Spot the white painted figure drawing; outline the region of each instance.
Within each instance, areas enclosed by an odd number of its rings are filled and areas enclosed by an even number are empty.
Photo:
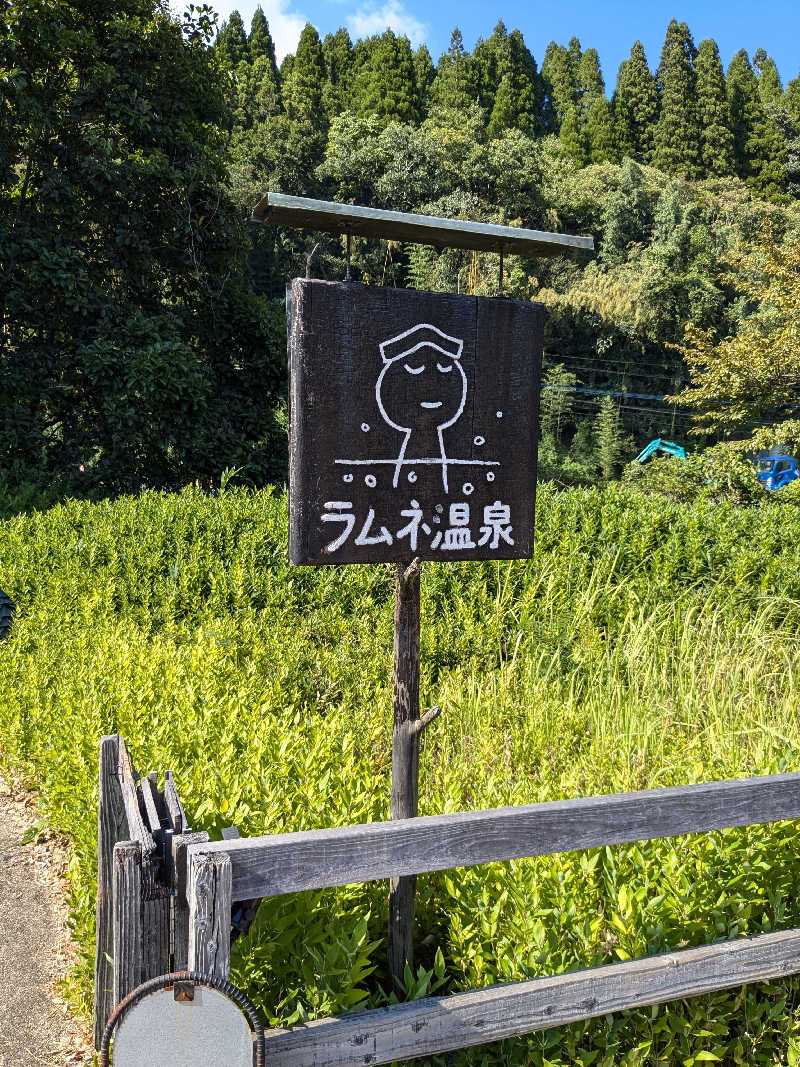
[[[412,485],[416,479],[415,466],[434,465],[440,467],[443,491],[449,493],[449,466],[499,467],[498,461],[455,458],[447,454],[445,432],[458,421],[465,409],[468,389],[466,376],[460,362],[464,341],[451,336],[431,324],[420,323],[379,345],[383,366],[377,378],[375,392],[378,409],[383,420],[402,435],[397,456],[392,459],[336,459],[337,465],[356,466],[391,465],[393,469],[392,486],[398,488],[403,468],[409,468],[408,480]],[[375,475],[366,475],[365,482],[373,487],[376,483]],[[476,436],[475,445],[482,445],[485,439]],[[368,433],[370,426],[362,422],[362,430]],[[345,481],[352,481],[352,476],[345,475]],[[493,475],[487,473],[487,480],[493,480]]]

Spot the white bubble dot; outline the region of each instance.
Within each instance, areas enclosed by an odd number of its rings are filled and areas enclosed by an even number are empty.
[[[415,483],[417,480],[417,476],[416,472],[412,470],[408,474],[408,481],[411,483]]]
[[[493,482],[495,479],[495,473],[491,471],[489,471],[486,475],[486,480],[489,482]]]
[[[444,509],[443,505],[439,504],[438,503],[435,507],[436,512],[441,514],[444,510]]]
[[[496,412],[496,416],[499,420],[500,419],[503,417],[503,412],[499,410]]]
[[[477,446],[482,446],[485,442],[485,438],[479,435],[474,438],[474,444]]]
[[[374,475],[368,474],[370,475],[366,475],[364,480],[366,485],[370,487],[375,487],[377,483],[377,479]]]
[[[364,432],[368,432],[370,430],[370,426],[367,422],[362,422],[361,426],[361,430]]]
[[[351,483],[353,480],[353,474],[349,473],[351,474],[345,474],[343,477],[343,481],[346,483]]]
[[[470,495],[474,492],[474,487],[472,483],[467,482],[462,485],[462,490],[465,495]]]

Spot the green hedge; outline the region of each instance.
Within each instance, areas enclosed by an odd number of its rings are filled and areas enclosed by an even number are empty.
[[[0,753],[38,788],[47,818],[75,843],[70,873],[74,935],[84,954],[72,991],[88,1005],[93,937],[96,765],[98,736],[118,729],[127,739],[140,769],[172,767],[193,824],[215,833],[232,822],[246,835],[383,819],[389,814],[392,568],[291,569],[286,562],[286,499],[282,494],[234,489],[212,497],[190,488],[175,496],[152,492],[97,504],[74,502],[0,524],[0,583],[21,609],[10,637],[0,645]],[[441,704],[444,714],[427,733],[421,762],[421,811],[426,814],[798,768],[800,529],[792,508],[677,504],[616,487],[560,492],[540,486],[535,560],[510,563],[428,565],[423,572],[422,701]],[[414,995],[436,986],[445,992],[799,924],[800,835],[791,823],[432,875],[419,879],[418,940],[422,970],[408,986]],[[264,904],[250,936],[235,950],[234,973],[272,1021],[290,1021],[386,1001],[385,883],[280,897]],[[611,1017],[449,1057],[456,1064],[794,1063],[799,1040],[797,983],[787,981]]]

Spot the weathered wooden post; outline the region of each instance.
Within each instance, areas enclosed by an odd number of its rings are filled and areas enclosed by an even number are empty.
[[[295,565],[392,563],[396,565],[391,818],[415,818],[418,813],[418,760],[420,732],[438,713],[438,707],[419,717],[420,562],[525,558],[532,555],[540,374],[544,313],[542,305],[514,300],[363,286],[348,279],[341,284],[296,277],[287,287],[290,400],[289,555]],[[255,209],[253,219],[272,224],[460,248],[532,256],[558,255],[568,248],[592,249],[592,239],[321,202],[271,193]],[[395,987],[401,987],[406,962],[413,966],[414,877],[391,881],[389,909],[389,961]]]

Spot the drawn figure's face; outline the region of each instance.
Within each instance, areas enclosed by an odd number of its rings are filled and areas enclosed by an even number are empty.
[[[384,367],[378,379],[376,394],[383,418],[396,429],[407,431],[442,429],[452,425],[462,413],[466,398],[467,382],[459,361],[444,354],[436,346],[423,344],[407,355],[395,358]]]

